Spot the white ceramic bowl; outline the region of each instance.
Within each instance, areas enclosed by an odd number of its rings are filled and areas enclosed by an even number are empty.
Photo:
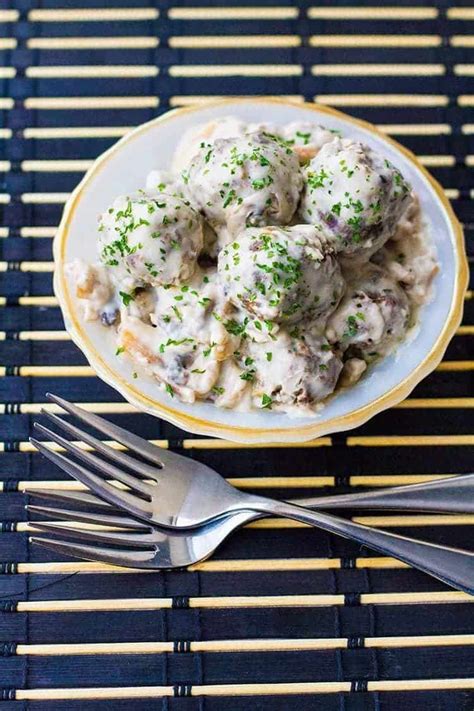
[[[373,126],[326,107],[274,99],[232,100],[172,111],[133,130],[97,160],[68,200],[54,244],[55,272],[55,292],[61,306],[67,330],[99,376],[140,409],[169,421],[187,431],[247,443],[280,442],[303,442],[323,435],[356,427],[374,415],[404,399],[421,379],[436,367],[461,320],[463,300],[467,282],[467,266],[461,228],[442,189],[409,151],[376,130]],[[132,379],[133,366],[124,359],[116,358],[113,337],[99,323],[87,323],[82,319],[79,305],[64,270],[65,264],[75,258],[93,261],[96,254],[97,218],[116,196],[143,187],[147,173],[153,169],[168,169],[173,151],[184,131],[193,125],[231,114],[249,122],[266,120],[280,124],[296,120],[309,120],[340,130],[347,136],[363,141],[379,151],[397,166],[413,186],[421,201],[423,213],[428,222],[441,269],[435,280],[433,300],[422,309],[418,333],[399,347],[397,352],[371,367],[369,374],[357,385],[336,395],[315,417],[293,419],[284,414],[265,412],[241,413],[220,409],[208,403],[183,404],[161,392],[151,378]]]

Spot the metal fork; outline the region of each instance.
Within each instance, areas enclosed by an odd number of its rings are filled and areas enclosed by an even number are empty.
[[[30,440],[47,457],[110,503],[126,510],[145,521],[163,526],[182,528],[196,527],[222,517],[243,511],[290,518],[354,540],[383,554],[393,556],[436,577],[453,586],[474,594],[474,554],[467,551],[444,547],[371,528],[324,513],[310,511],[294,504],[244,493],[234,488],[216,472],[207,466],[157,447],[135,435],[55,396],[49,395],[50,400],[154,464],[144,464],[110,447],[89,434],[49,413],[44,413],[67,432],[93,447],[96,451],[127,468],[128,472],[88,452],[41,425],[36,425],[41,432],[94,469],[90,470],[51,450],[35,439]],[[105,480],[105,475],[119,481],[133,491],[119,489]],[[152,483],[145,482],[142,477],[150,478]]]
[[[25,507],[31,512],[54,519],[54,524],[41,521],[30,521],[31,526],[37,531],[57,535],[66,540],[60,540],[32,535],[31,542],[51,549],[59,553],[121,566],[156,570],[187,567],[210,557],[226,538],[235,530],[262,516],[253,512],[235,513],[194,529],[189,530],[159,528],[121,514],[108,504],[90,493],[64,490],[32,490],[30,496],[80,508],[65,508],[57,506],[29,504]],[[294,500],[297,504],[309,507],[325,506],[326,502],[342,500],[349,506],[360,494],[350,494]],[[428,486],[432,492],[441,481],[428,484],[399,487],[409,493],[410,489],[423,489]],[[366,496],[377,493],[379,509],[383,507],[383,494],[389,495],[396,490],[388,489],[384,492],[369,492]],[[111,531],[77,527],[77,522],[108,527]],[[464,479],[470,479],[474,487],[474,475],[466,475]],[[453,484],[464,477],[454,477],[449,481]],[[62,524],[68,521],[74,521],[74,527]],[[388,497],[388,506],[392,508],[392,503]]]

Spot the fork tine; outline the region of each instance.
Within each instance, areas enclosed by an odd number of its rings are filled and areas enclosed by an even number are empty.
[[[137,568],[157,568],[153,563],[155,555],[152,551],[134,551],[117,549],[116,552],[104,547],[61,541],[44,537],[33,536],[28,540],[35,545],[40,545],[62,554],[88,560],[101,562],[122,567]]]
[[[150,503],[126,491],[119,489],[81,466],[63,456],[51,450],[40,441],[30,438],[31,443],[45,456],[51,461],[72,476],[110,503],[120,508],[128,510],[139,517],[147,519],[152,513],[152,509]]]
[[[36,422],[33,427],[47,438],[54,441],[76,457],[95,469],[102,476],[106,474],[133,489],[140,492],[145,495],[151,496],[151,486],[132,474],[123,471],[112,464],[95,456],[94,454],[86,451],[70,441],[53,431]]]
[[[140,533],[107,532],[96,530],[90,530],[75,528],[70,526],[53,523],[37,522],[31,522],[31,525],[37,530],[42,533],[58,534],[69,539],[78,539],[83,540],[92,544],[103,545],[114,545],[140,549],[145,549],[155,551],[155,544],[151,542],[149,533]]]
[[[104,510],[111,511],[115,509],[110,504],[92,494],[80,491],[56,489],[47,490],[37,489],[30,490],[23,490],[29,497],[44,498],[54,501],[58,501],[96,507]]]
[[[142,522],[125,516],[92,513],[83,511],[49,506],[41,506],[29,504],[24,507],[28,511],[49,517],[58,520],[64,519],[108,526],[138,530],[150,530],[149,526]]]
[[[64,430],[78,440],[81,440],[92,446],[97,451],[122,465],[140,473],[146,476],[156,478],[157,474],[157,468],[133,458],[118,450],[111,447],[100,440],[54,414],[42,409],[41,414],[49,420],[53,422],[57,427]]]
[[[159,463],[163,465],[168,464],[172,465],[178,459],[188,462],[187,458],[177,454],[169,452],[126,430],[94,414],[90,413],[60,397],[50,393],[46,393],[46,397],[51,401],[62,407],[65,411],[97,429],[111,438],[155,464]]]

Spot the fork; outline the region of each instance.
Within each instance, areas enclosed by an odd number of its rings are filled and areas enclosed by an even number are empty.
[[[33,490],[28,496],[82,506],[82,509],[30,504],[25,507],[28,511],[56,520],[54,522],[30,521],[30,525],[37,531],[56,535],[69,540],[59,540],[38,536],[34,533],[30,539],[32,543],[41,545],[60,553],[121,566],[156,570],[188,567],[210,557],[226,538],[235,530],[262,516],[253,512],[244,511],[232,514],[191,530],[159,528],[121,514],[100,499],[89,493],[84,492]],[[325,500],[334,499],[354,500],[358,494],[300,499],[295,502],[305,506],[325,506]],[[77,527],[77,522],[108,527],[113,530],[82,529]],[[75,521],[74,527],[63,525],[64,521]],[[417,485],[399,489],[421,488]],[[459,479],[464,477],[453,477],[450,482]],[[77,543],[75,538],[86,543]],[[467,474],[466,479],[474,476]],[[378,496],[383,497],[383,491]]]
[[[244,493],[236,489],[208,466],[162,449],[131,433],[56,396],[46,396],[71,414],[102,432],[153,464],[139,462],[120,451],[115,450],[86,432],[50,413],[43,413],[64,430],[92,447],[98,452],[130,470],[125,471],[85,450],[42,425],[35,424],[39,431],[94,469],[95,473],[62,455],[52,451],[44,444],[32,438],[32,443],[47,457],[108,502],[149,523],[180,529],[197,527],[219,518],[244,511],[293,519],[351,539],[383,554],[393,556],[455,587],[474,595],[474,553],[458,549],[449,548],[371,528],[321,512],[310,511],[294,504]],[[120,489],[104,480],[105,475],[120,482],[133,491]]]

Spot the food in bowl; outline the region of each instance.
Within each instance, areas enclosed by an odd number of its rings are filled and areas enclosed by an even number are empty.
[[[97,259],[89,263],[77,259],[68,266],[86,320],[98,320],[115,334],[117,358],[130,358],[139,373],[152,374],[158,387],[186,403],[205,400],[219,407],[241,410],[273,410],[300,416],[316,413],[338,388],[353,386],[371,364],[393,352],[416,324],[420,307],[429,300],[437,262],[416,196],[397,168],[371,147],[316,124],[294,121],[286,125],[250,124],[232,116],[193,127],[177,146],[169,174],[154,170],[144,181],[144,189],[118,197],[99,218]]]

